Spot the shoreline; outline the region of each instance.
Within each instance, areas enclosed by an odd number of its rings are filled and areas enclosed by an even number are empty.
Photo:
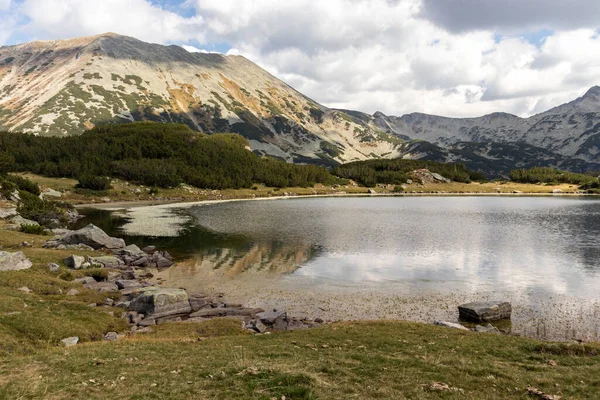
[[[268,197],[264,196],[249,198],[242,197],[223,199],[201,200],[176,199],[154,200],[139,200],[74,204],[73,206],[78,209],[87,208],[92,208],[104,210],[111,210],[172,205],[173,207],[178,206],[188,206],[208,204],[215,204],[240,201],[275,200],[286,200],[291,199],[314,198],[375,197],[596,197],[600,198],[600,194],[578,193],[480,193],[475,192],[469,193],[450,193],[384,193],[368,194],[359,193],[302,195],[284,196],[272,196]]]

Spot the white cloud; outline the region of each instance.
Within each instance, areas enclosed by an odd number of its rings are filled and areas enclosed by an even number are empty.
[[[329,106],[398,115],[415,111],[454,116],[472,116],[498,111],[529,115],[581,95],[590,87],[600,83],[600,41],[595,20],[600,3],[596,0],[558,0],[550,3],[544,0],[498,2],[494,0],[286,0],[186,0],[187,11],[196,11],[196,16],[185,17],[147,0],[25,0],[17,5],[0,0],[0,10],[3,6],[13,10],[10,21],[0,12],[0,44],[13,33],[33,39],[53,39],[95,34],[112,31],[159,43],[182,43],[188,52],[206,51],[189,43],[208,48],[225,43],[233,47],[226,53],[246,56],[310,97]],[[546,28],[554,33],[534,45],[519,36],[535,28]],[[27,24],[14,29],[11,24],[20,19],[27,19]],[[521,26],[526,32],[516,31]]]
[[[20,29],[33,37],[46,39],[65,38],[86,35],[92,35],[107,32],[115,32],[131,36],[147,41],[160,43],[178,41],[187,41],[191,39],[203,40],[202,33],[202,17],[185,18],[175,13],[154,5],[145,0],[104,0],[100,1],[78,0],[25,0],[20,7],[20,12],[30,21]]]

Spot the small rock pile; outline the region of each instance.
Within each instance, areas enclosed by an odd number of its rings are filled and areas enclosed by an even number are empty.
[[[430,172],[428,169],[418,169],[420,170],[415,170],[410,173],[413,178],[419,181],[423,184],[442,183],[449,183],[452,181],[446,178],[439,174]]]
[[[120,297],[117,303],[108,297],[102,306],[115,306],[124,308],[123,318],[127,318],[132,327],[133,332],[149,332],[152,326],[166,322],[197,322],[217,318],[233,318],[241,321],[243,327],[254,333],[262,333],[273,331],[304,329],[320,325],[324,322],[320,319],[312,320],[307,318],[301,319],[290,317],[285,312],[274,310],[266,313],[261,309],[244,307],[240,304],[231,304],[223,300],[221,295],[214,298],[201,294],[189,294],[186,290],[178,288],[166,288],[154,285],[147,280],[154,275],[145,268],[167,268],[173,265],[173,258],[167,251],[158,251],[153,245],[141,249],[135,245],[126,246],[125,242],[121,239],[111,237],[93,224],[76,231],[66,231],[44,244],[44,248],[85,250],[92,251],[103,249],[110,251],[113,255],[100,255],[95,257],[72,255],[63,260],[70,269],[103,268],[110,269],[107,279],[100,282],[92,277],[86,277],[75,280],[86,288],[102,293],[120,292]],[[54,264],[51,268],[57,269]]]

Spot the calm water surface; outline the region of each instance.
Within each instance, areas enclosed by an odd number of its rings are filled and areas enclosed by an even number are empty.
[[[600,312],[600,201],[592,198],[540,197],[392,197],[354,198],[346,197],[237,202],[195,206],[173,211],[188,218],[171,237],[154,237],[151,228],[128,237],[126,220],[111,218],[104,212],[94,212],[83,224],[91,221],[133,243],[158,245],[169,249],[180,257],[193,256],[197,262],[194,268],[170,271],[169,276],[175,281],[183,283],[194,282],[203,287],[224,287],[248,302],[258,291],[265,296],[263,301],[288,302],[286,306],[308,311],[326,310],[355,302],[357,312],[344,311],[349,318],[398,317],[427,321],[433,318],[455,318],[456,302],[494,298],[509,299],[515,306],[514,331],[535,336],[566,338],[573,336],[597,338]],[[159,227],[166,217],[162,215],[153,222]],[[415,299],[409,305],[397,298]],[[272,285],[278,285],[279,298]],[[322,307],[326,300],[334,305]],[[311,306],[309,299],[321,304]],[[366,306],[370,298],[375,306]]]

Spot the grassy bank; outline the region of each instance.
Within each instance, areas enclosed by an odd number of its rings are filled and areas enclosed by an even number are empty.
[[[114,342],[88,343],[73,348],[44,350],[30,356],[6,358],[0,365],[0,398],[59,399],[97,398],[110,399],[130,398],[145,399],[283,399],[374,399],[400,398],[423,399],[527,399],[526,388],[533,386],[548,394],[561,394],[570,399],[593,399],[600,389],[598,346],[541,343],[521,338],[464,332],[432,326],[401,322],[343,323],[317,329],[250,337],[235,330],[239,322],[229,321],[212,330],[227,336],[206,338],[208,329],[202,324],[164,326],[157,334]],[[434,390],[433,382],[445,383],[451,390]]]
[[[327,186],[318,184],[314,187],[273,188],[258,184],[248,189],[205,190],[187,186],[169,189],[160,189],[155,193],[150,193],[150,188],[115,179],[112,184],[112,189],[102,192],[95,192],[75,189],[76,180],[64,178],[50,178],[28,173],[18,174],[36,183],[43,189],[50,188],[64,193],[60,199],[76,204],[141,201],[194,201],[281,196],[287,194],[300,196],[313,195],[360,194],[369,194],[369,188],[349,185],[343,186]],[[424,185],[416,184],[407,185],[404,194],[511,194],[515,192],[521,192],[525,194],[551,194],[553,190],[560,190],[564,193],[575,193],[579,188],[575,185],[565,184],[553,185],[506,182],[470,183],[452,182],[450,183],[433,183]],[[376,187],[372,189],[379,194],[399,194],[394,191],[394,185]]]

